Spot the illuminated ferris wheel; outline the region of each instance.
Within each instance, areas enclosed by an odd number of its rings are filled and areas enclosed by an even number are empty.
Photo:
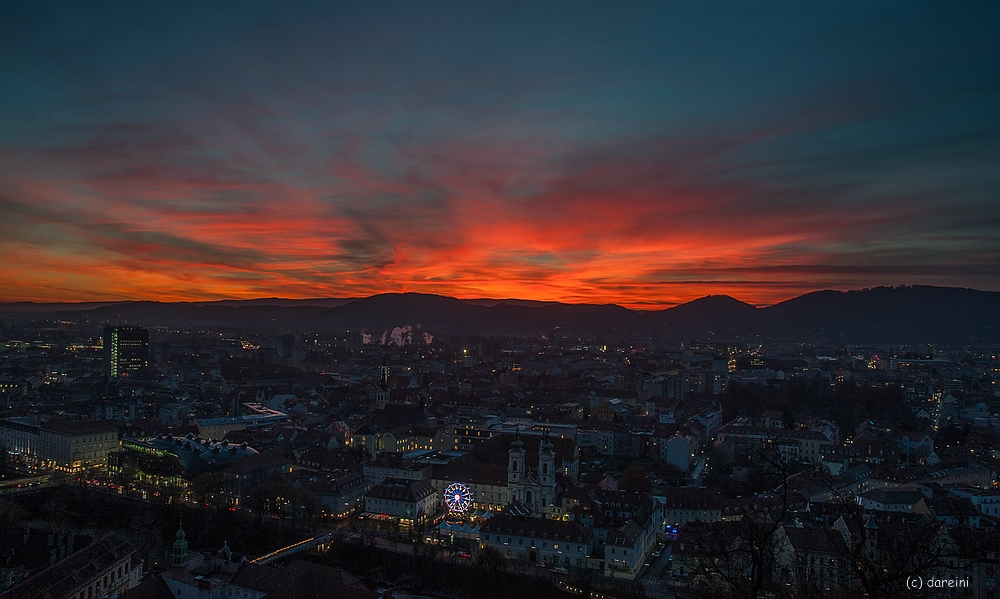
[[[458,482],[454,482],[445,489],[444,496],[445,503],[448,507],[450,512],[455,513],[462,513],[468,510],[472,503],[472,494],[467,486]]]

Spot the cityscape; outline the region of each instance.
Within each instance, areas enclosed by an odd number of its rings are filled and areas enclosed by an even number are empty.
[[[0,599],[705,599],[1000,598],[1000,53],[994,5],[920,2],[784,4],[732,0],[715,4],[287,3],[129,5],[13,2],[0,7]]]
[[[811,339],[671,339],[669,335],[633,339],[555,325],[532,336],[491,333],[446,334],[412,326],[292,333],[263,327],[148,325],[102,319],[108,313],[142,309],[149,323],[175,320],[177,305],[112,304],[80,311],[42,304],[5,304],[0,442],[7,452],[0,496],[7,554],[4,597],[197,597],[428,596],[434,597],[525,596],[658,597],[705,596],[889,596],[915,594],[906,584],[915,577],[954,581],[953,596],[994,596],[998,563],[1000,428],[1000,339],[996,333],[961,342],[833,345],[817,331]],[[451,298],[400,295],[350,301],[337,307],[313,306],[324,313],[394,300],[392,316],[405,318],[410,305]],[[231,307],[274,321],[311,303],[261,300]],[[861,294],[932,292],[960,296],[963,290],[876,289]],[[987,292],[982,314],[1000,306],[1000,294]]]

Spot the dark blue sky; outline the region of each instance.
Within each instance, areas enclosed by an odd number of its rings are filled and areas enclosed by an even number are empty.
[[[0,9],[0,224],[0,297],[8,300],[354,296],[386,291],[426,291],[467,297],[496,296],[617,303],[633,306],[667,305],[715,292],[764,305],[815,289],[922,283],[1000,289],[1000,10],[993,3],[636,3],[621,8],[607,3],[410,3],[180,4],[149,5],[6,2]]]

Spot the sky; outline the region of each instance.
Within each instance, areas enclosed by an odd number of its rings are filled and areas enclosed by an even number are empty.
[[[465,298],[516,298],[660,308],[716,293],[765,306],[814,290],[913,284],[1000,288],[1000,4],[957,2],[348,2],[79,3],[9,0],[0,7],[0,301],[68,301],[355,297],[385,292],[425,292]]]

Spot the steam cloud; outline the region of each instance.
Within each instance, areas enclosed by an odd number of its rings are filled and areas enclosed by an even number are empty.
[[[408,325],[401,327],[396,327],[391,331],[390,337],[395,344],[401,348],[404,344],[404,335],[406,341],[412,343],[412,333],[413,327]]]
[[[383,345],[394,344],[399,347],[406,345],[412,345],[414,342],[414,333],[420,329],[419,323],[416,327],[408,325],[394,327],[391,331],[384,331],[378,339],[378,344]],[[424,343],[430,345],[433,341],[435,335],[425,332],[420,332]],[[373,344],[373,335],[362,331],[363,344]]]

